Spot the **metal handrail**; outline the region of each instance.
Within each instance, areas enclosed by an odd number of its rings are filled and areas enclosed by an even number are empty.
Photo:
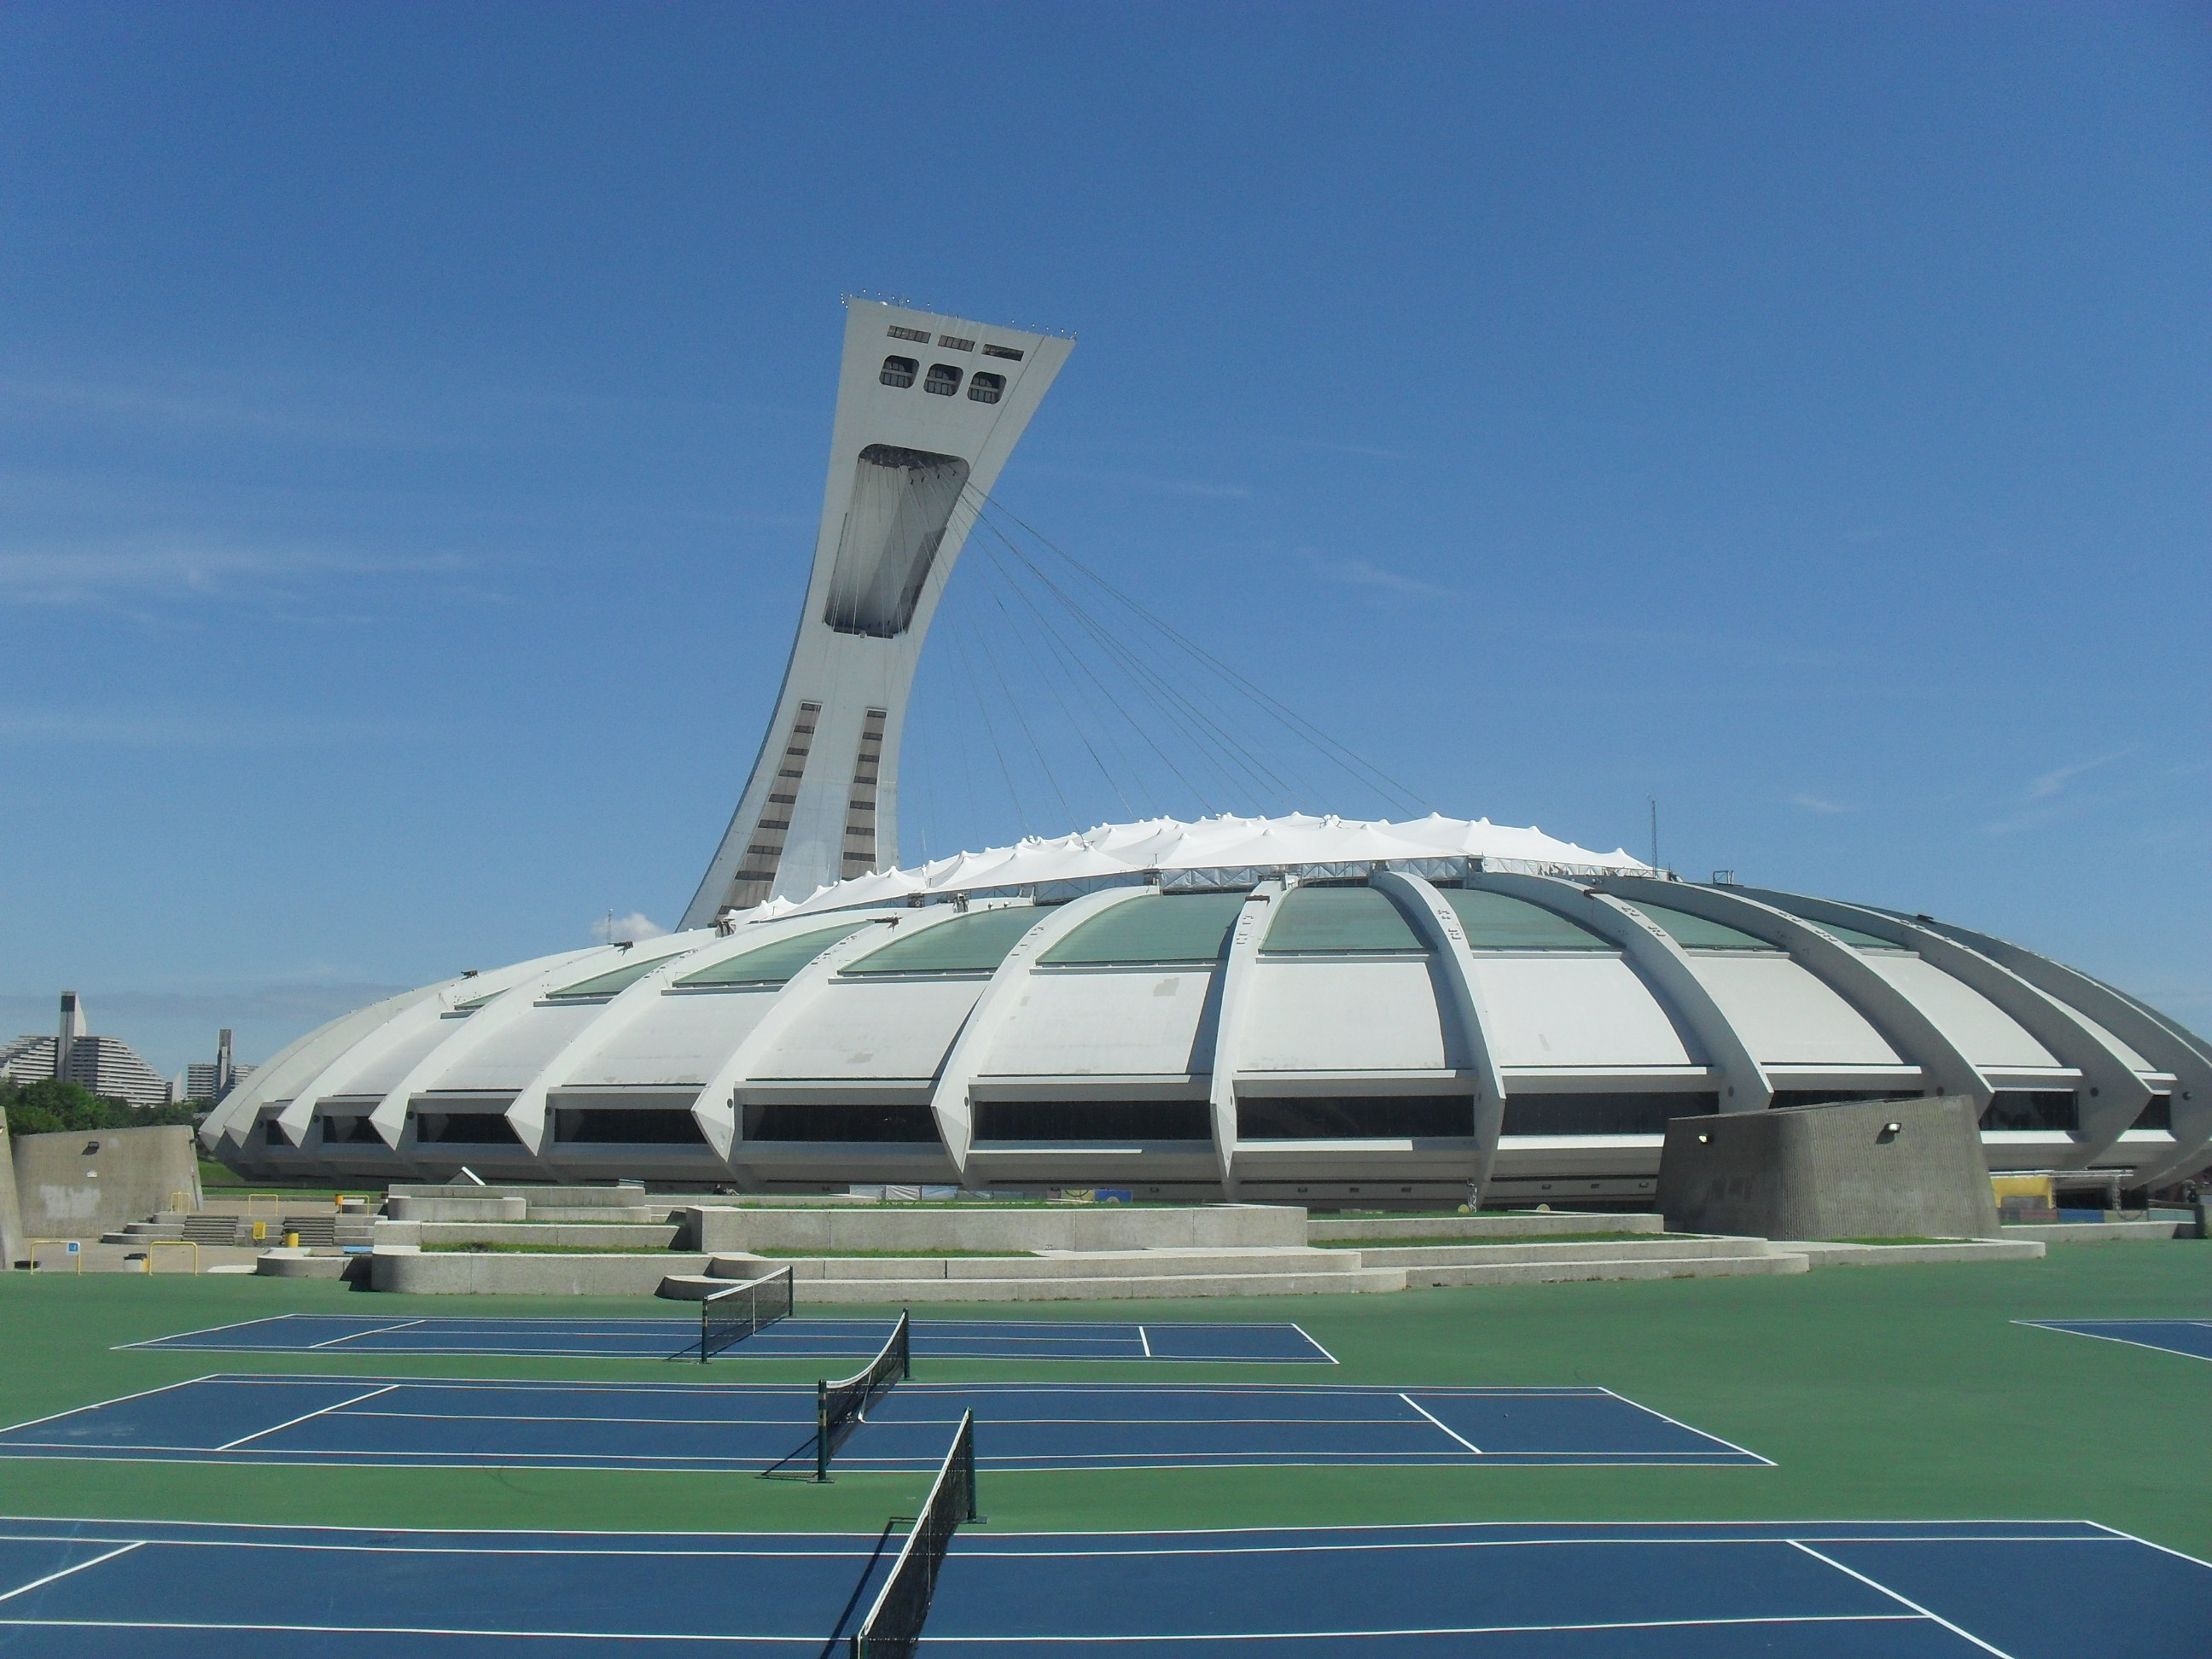
[[[132,1241],[150,1249],[163,1247],[174,1248],[180,1247],[188,1249],[192,1252],[191,1270],[193,1276],[198,1276],[200,1273],[199,1244],[192,1240],[141,1239]],[[153,1270],[153,1257],[149,1253],[146,1259],[145,1272],[151,1275]]]
[[[82,1274],[84,1257],[81,1240],[58,1237],[31,1237],[25,1241],[27,1249],[31,1272],[38,1272],[37,1247],[42,1244],[70,1246],[69,1253],[75,1259],[76,1273]]]

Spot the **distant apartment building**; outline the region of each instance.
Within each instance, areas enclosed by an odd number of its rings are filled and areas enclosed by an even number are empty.
[[[23,1035],[0,1048],[0,1073],[20,1084],[56,1079],[75,1083],[94,1093],[139,1107],[161,1106],[175,1099],[174,1087],[122,1040],[88,1033],[83,1005],[75,992],[61,993],[58,1027],[54,1036]]]
[[[235,1086],[252,1076],[257,1067],[235,1063],[233,1054],[233,1031],[228,1027],[219,1030],[217,1053],[215,1060],[189,1063],[184,1080],[183,1097],[196,1102],[221,1102]]]

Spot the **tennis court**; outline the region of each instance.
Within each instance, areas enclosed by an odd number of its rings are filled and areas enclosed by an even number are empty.
[[[2015,1322],[2041,1328],[2061,1331],[2203,1359],[2212,1359],[2212,1320],[2163,1319],[2153,1320],[2020,1321]]]
[[[696,1316],[581,1319],[432,1317],[415,1318],[292,1314],[120,1345],[124,1347],[204,1352],[428,1354],[662,1359],[697,1356],[701,1328]],[[1334,1364],[1333,1357],[1295,1323],[1262,1324],[964,1319],[914,1321],[911,1334],[915,1357],[932,1359],[1106,1360]],[[893,1328],[894,1319],[806,1317],[783,1318],[715,1356],[815,1360],[866,1359],[878,1352]]]
[[[1093,1534],[958,1532],[926,1625],[925,1653],[975,1659],[1052,1644],[1149,1659],[1233,1654],[1243,1659],[1310,1659],[1354,1651],[1364,1659],[2169,1659],[2179,1636],[2212,1621],[2212,1567],[2089,1522],[1545,1524]],[[416,1532],[44,1519],[0,1521],[0,1642],[21,1659],[124,1650],[147,1659],[224,1659],[299,1642],[339,1659],[406,1650],[451,1659],[823,1651],[864,1613],[899,1543],[869,1535]]]
[[[1765,1460],[1601,1389],[906,1383],[886,1394],[845,1441],[835,1464],[840,1472],[908,1472],[938,1468],[962,1412],[975,1413],[980,1464],[994,1470],[1519,1464],[1763,1465]],[[817,1393],[812,1386],[621,1383],[289,1375],[205,1376],[0,1431],[0,1457],[274,1464],[757,1472],[788,1462],[816,1433]]]

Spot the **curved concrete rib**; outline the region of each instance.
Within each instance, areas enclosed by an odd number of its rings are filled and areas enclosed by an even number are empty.
[[[1477,1148],[1474,1187],[1478,1193],[1488,1185],[1502,1125],[1504,1091],[1489,1043],[1487,1012],[1463,926],[1448,901],[1425,879],[1408,873],[1377,869],[1370,875],[1370,884],[1395,900],[1428,946],[1445,980],[1476,1083],[1474,1123]]]
[[[2138,1177],[2152,1186],[2195,1168],[2212,1145],[2212,1044],[2126,994],[2075,969],[2003,939],[1942,921],[1922,924],[1934,932],[1968,945],[2051,995],[2093,1018],[2177,1081],[2170,1103],[2173,1147],[2160,1150],[2160,1162],[2138,1167]]]
[[[1237,1115],[1236,1077],[1241,1060],[1243,1030],[1248,1018],[1258,952],[1272,921],[1274,905],[1290,889],[1285,878],[1278,877],[1265,880],[1246,895],[1223,956],[1209,1094],[1217,1158],[1225,1197],[1234,1197]]]
[[[1601,883],[1603,890],[1634,902],[1638,897],[1727,926],[1778,947],[1857,1010],[1939,1092],[1970,1097],[1977,1117],[1986,1109],[1995,1090],[1980,1072],[1932,1020],[1844,943],[1818,927],[1778,908],[1709,887],[1641,878],[1607,878]]]
[[[617,968],[626,953],[610,945],[561,958],[524,978],[470,1014],[452,1036],[424,1054],[381,1099],[370,1113],[372,1126],[388,1146],[399,1146],[410,1102],[465,1056],[526,1014],[547,990]]]
[[[1120,904],[1157,892],[1148,884],[1102,890],[1045,910],[1040,921],[1018,939],[996,969],[966,1018],[940,1066],[931,1103],[944,1146],[957,1170],[964,1176],[973,1140],[971,1087],[1026,986],[1030,971],[1042,954],[1092,917]]]
[[[1673,937],[1634,908],[1606,894],[1559,878],[1486,872],[1469,879],[1468,885],[1525,900],[1576,921],[1620,948],[1630,966],[1687,1024],[1720,1075],[1720,1109],[1726,1113],[1763,1110],[1771,1104],[1773,1091],[1770,1081]]]
[[[774,999],[762,1019],[724,1059],[696,1096],[692,1110],[703,1134],[742,1183],[745,1176],[738,1160],[739,1125],[735,1097],[758,1063],[815,1004],[845,965],[888,943],[876,926],[866,927],[835,943],[774,992],[758,993]],[[870,916],[871,922],[896,929],[900,939],[949,921],[967,912],[948,903]],[[808,919],[819,927],[824,918],[818,915]]]
[[[240,1148],[258,1119],[261,1107],[269,1101],[286,1098],[289,1092],[313,1079],[349,1045],[413,1004],[435,996],[448,986],[434,985],[386,1000],[331,1022],[289,1044],[220,1103],[199,1130],[200,1143],[212,1152],[225,1139]]]
[[[1827,920],[1882,938],[1917,952],[1934,966],[1976,991],[2014,1020],[2064,1065],[2081,1072],[2087,1098],[2080,1098],[2078,1145],[2084,1166],[2113,1146],[2148,1103],[2152,1091],[2122,1052],[2101,1033],[2084,1024],[2064,1003],[1984,953],[1927,927],[1903,921],[1891,914],[1824,899],[1776,893],[1765,896],[1800,908],[1815,921]]]

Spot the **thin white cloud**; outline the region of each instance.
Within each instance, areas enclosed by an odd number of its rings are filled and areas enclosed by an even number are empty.
[[[423,736],[428,728],[410,722],[318,718],[253,712],[195,712],[161,708],[40,708],[0,705],[0,746],[87,745],[149,749],[232,749],[368,741],[412,740]]]
[[[1821,814],[1843,814],[1856,810],[1808,792],[1801,791],[1789,798],[1789,804],[1804,810]]]
[[[1349,586],[1376,589],[1405,597],[1428,598],[1450,597],[1451,591],[1378,566],[1365,559],[1330,559],[1309,551],[1307,556],[1314,568],[1325,578]]]
[[[640,912],[634,911],[625,915],[605,915],[592,921],[590,930],[592,939],[600,943],[643,940],[664,936],[669,932]]]
[[[2041,799],[2060,793],[2075,779],[2114,763],[2135,752],[2135,744],[2084,762],[2059,768],[2042,775],[2033,781],[2027,794],[2028,799]]]
[[[0,548],[0,605],[61,606],[106,604],[124,597],[202,598],[284,591],[319,580],[452,575],[471,568],[471,562],[449,554],[374,555],[310,547],[257,547],[161,538],[67,546]]]

